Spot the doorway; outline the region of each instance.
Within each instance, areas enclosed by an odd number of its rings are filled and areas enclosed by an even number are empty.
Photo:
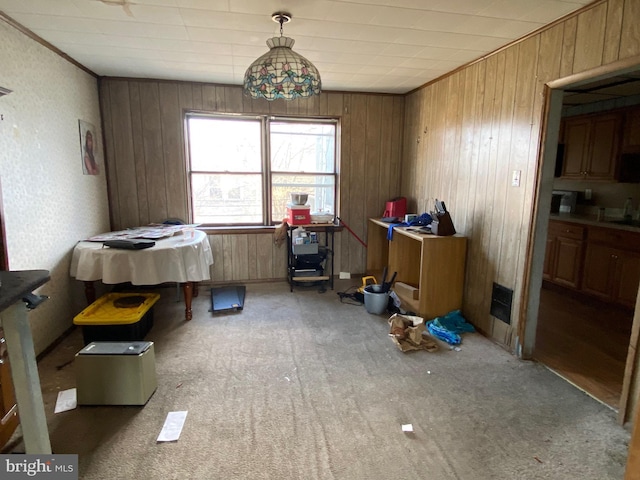
[[[556,154],[564,151],[559,147],[564,141],[562,129],[566,122],[560,120],[571,116],[605,114],[610,110],[640,104],[640,76],[637,57],[634,63],[627,62],[615,70],[610,66],[553,82],[548,86],[547,122],[543,140],[543,152],[539,168],[538,192],[527,302],[527,319],[524,329],[523,357],[536,359],[561,376],[598,400],[618,411],[621,424],[626,418],[626,407],[633,375],[634,359],[628,362],[629,346],[637,342],[632,333],[632,325],[639,315],[634,315],[634,301],[618,302],[582,287],[585,274],[584,264],[589,226],[606,227],[595,222],[599,208],[604,205],[612,218],[620,212],[628,191],[633,189],[636,207],[640,196],[640,183],[625,186],[607,179],[577,178],[562,174],[562,168],[556,169]],[[578,191],[578,206],[568,215],[551,215],[551,200],[554,189]],[[554,222],[570,220],[569,216],[588,220],[574,229],[567,229],[567,236],[554,244]],[[554,260],[560,263],[560,273],[555,277],[548,271]],[[638,292],[636,284],[633,301]]]

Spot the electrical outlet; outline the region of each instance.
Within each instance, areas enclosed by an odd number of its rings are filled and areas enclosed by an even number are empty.
[[[514,187],[518,187],[520,186],[521,170],[515,170],[513,171],[512,180],[512,186]]]
[[[591,200],[592,198],[592,189],[585,189],[584,196],[585,196],[585,200]]]
[[[339,274],[339,278],[342,279],[350,279],[351,277],[351,276],[350,272],[340,272]]]

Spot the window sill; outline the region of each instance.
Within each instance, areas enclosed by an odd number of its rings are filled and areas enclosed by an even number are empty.
[[[196,227],[196,229],[204,232],[208,235],[218,235],[241,234],[273,234],[276,228],[281,225],[275,225],[273,226],[221,226],[217,227],[211,226]],[[302,226],[309,231],[324,231],[326,224],[313,224]],[[341,232],[344,227],[340,224],[334,224],[334,232]]]
[[[276,226],[220,226],[216,227],[212,226],[206,226],[202,227],[197,227],[197,230],[203,231],[208,235],[237,234],[272,234],[275,230]]]

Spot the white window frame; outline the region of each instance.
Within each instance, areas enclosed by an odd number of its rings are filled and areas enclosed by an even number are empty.
[[[282,218],[272,218],[272,179],[274,174],[283,173],[278,171],[272,171],[271,160],[270,129],[271,123],[315,123],[333,125],[335,129],[334,138],[334,163],[333,172],[311,172],[301,171],[300,174],[307,175],[315,173],[334,177],[334,186],[333,190],[335,211],[331,212],[338,217],[339,183],[339,134],[340,124],[338,118],[328,117],[296,117],[261,115],[229,114],[194,111],[185,112],[185,140],[187,191],[189,203],[189,221],[194,223],[194,199],[192,191],[192,175],[206,173],[225,175],[237,175],[243,173],[211,170],[195,170],[191,168],[189,118],[206,118],[231,119],[260,121],[261,135],[261,169],[260,174],[262,178],[262,221],[254,223],[240,222],[216,223],[202,223],[202,226],[217,227],[240,227],[271,226],[281,222]]]

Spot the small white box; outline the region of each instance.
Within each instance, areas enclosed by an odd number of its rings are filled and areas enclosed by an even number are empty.
[[[145,405],[156,389],[157,385],[154,348],[153,342],[92,342],[76,354],[75,361],[77,397],[77,405]]]

